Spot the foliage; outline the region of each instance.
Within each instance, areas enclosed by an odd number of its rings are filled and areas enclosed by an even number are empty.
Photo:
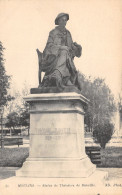
[[[8,90],[10,86],[10,76],[7,76],[6,73],[4,65],[4,61],[5,61],[3,57],[3,52],[5,48],[3,48],[1,41],[0,44],[0,106],[4,105],[3,106],[7,104],[8,101],[11,101],[12,98],[14,98],[9,95],[8,94]]]
[[[122,112],[122,91],[119,95],[119,96],[118,104],[119,112]]]
[[[22,108],[20,114],[20,122],[22,126],[24,126],[28,127],[28,136],[29,134],[30,120],[29,108],[29,104],[23,100],[23,98],[22,99]],[[22,95],[23,97],[26,96],[29,94],[29,88],[27,84],[28,83],[24,83],[24,86],[22,90]]]
[[[89,129],[89,131],[92,131],[94,136],[98,143],[100,143],[101,147],[104,148],[106,143],[110,140],[113,133],[113,125],[111,124],[111,120],[113,115],[116,110],[115,101],[114,102],[114,97],[111,92],[111,91],[104,81],[104,79],[97,77],[99,78],[94,78],[94,79],[90,77],[88,78],[79,72],[78,73],[78,85],[81,91],[82,95],[84,95],[90,101],[87,107],[85,107],[85,123]]]
[[[7,118],[6,127],[10,128],[11,129],[15,130],[16,127],[20,126],[20,118],[18,114],[19,113],[14,112],[10,112],[12,113],[8,114]]]
[[[119,146],[112,146],[108,147],[104,150],[101,150],[101,164],[97,166],[104,168],[104,167],[109,168],[109,167],[111,168],[115,167],[113,168],[122,168],[122,146],[121,148],[120,143],[116,144]],[[113,171],[113,175],[115,178],[115,169],[109,169],[107,170],[111,170]],[[118,175],[119,177],[119,174]]]
[[[5,167],[21,167],[26,158],[28,157],[29,153],[29,148],[25,147],[24,148],[18,147],[16,148],[7,148],[1,149],[0,147],[0,166]]]
[[[30,121],[29,107],[27,103],[25,103],[25,106],[20,115],[20,124],[23,126],[28,126],[28,128],[30,123],[29,119]]]
[[[89,128],[89,130],[93,130],[95,126],[99,124],[103,124],[103,122],[107,120],[110,121],[112,116],[114,113],[116,109],[115,103],[114,101],[114,97],[111,92],[111,91],[104,81],[105,80],[98,77],[98,78],[93,79],[90,77],[88,78],[79,72],[78,73],[78,81],[81,91],[82,95],[83,95],[90,100],[90,104],[89,102],[87,109],[85,107],[86,112],[85,117],[85,123]]]
[[[94,127],[93,136],[95,140],[96,143],[100,143],[101,148],[102,148],[104,149],[106,144],[111,138],[111,137],[113,134],[114,127],[112,123],[109,123],[109,121],[104,121],[104,123],[98,124]]]
[[[14,127],[18,127],[21,126],[28,127],[28,135],[29,133],[30,118],[29,111],[29,107],[28,103],[23,100],[23,97],[27,95],[29,92],[29,88],[26,83],[25,83],[23,88],[21,92],[17,90],[14,89],[13,92],[13,96],[16,98],[8,104],[6,112],[8,113],[7,116],[8,121],[6,125],[8,126],[6,127],[10,127],[12,128],[13,126],[12,125],[14,124]],[[16,116],[16,120],[13,120],[13,116],[15,112],[17,114],[15,114]]]

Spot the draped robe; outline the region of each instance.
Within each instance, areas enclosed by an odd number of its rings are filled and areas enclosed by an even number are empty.
[[[70,79],[70,83],[73,84],[74,84],[76,76],[76,69],[73,60],[76,55],[76,52],[81,53],[81,51],[81,47],[79,51],[78,47],[73,42],[71,35],[71,34],[66,28],[62,30],[61,30],[58,25],[56,28],[51,31],[50,31],[46,46],[43,52],[43,58],[46,59],[47,59],[48,56],[48,59],[45,64],[43,64],[45,75],[42,82],[42,85],[49,86],[50,83],[51,85],[51,80],[55,80],[59,82],[56,82],[61,85],[67,85],[67,84]],[[50,63],[51,60],[50,60],[49,56],[55,56],[54,60]],[[68,51],[62,48],[62,46],[66,46],[68,47]],[[80,55],[78,54],[79,56],[76,57],[80,57],[81,54]],[[47,62],[48,60],[48,64]]]

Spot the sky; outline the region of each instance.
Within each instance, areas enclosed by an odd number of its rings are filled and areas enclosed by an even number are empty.
[[[25,81],[32,87],[38,87],[38,60],[36,51],[37,47],[42,53],[46,43],[50,31],[55,28],[54,20],[59,13],[64,12],[69,14],[69,20],[66,27],[71,33],[74,42],[76,42],[82,46],[82,56],[79,58],[75,58],[74,62],[77,69],[87,76],[98,77],[105,78],[105,82],[110,88],[115,96],[120,92],[122,79],[121,75],[122,67],[122,18],[122,0],[49,0],[0,0],[0,40],[6,49],[4,52],[5,66],[7,74],[12,76],[12,87],[16,89],[22,89]]]

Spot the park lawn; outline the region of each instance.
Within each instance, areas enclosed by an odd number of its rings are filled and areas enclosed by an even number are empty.
[[[29,148],[25,147],[27,148],[7,148],[1,149],[0,147],[0,167],[21,167],[26,158],[28,157],[29,153]],[[104,150],[101,150],[101,164],[97,166],[100,167],[107,167],[105,168],[115,167],[122,168],[122,147],[108,147]]]
[[[122,168],[122,147],[107,147],[103,150],[102,148],[101,150],[101,164],[97,167],[112,168],[110,167],[116,168],[114,167],[118,168]]]
[[[19,148],[7,148],[1,149],[0,147],[0,167],[21,167],[26,158],[28,157],[29,153],[29,148],[25,147],[26,148],[21,148],[17,147]]]

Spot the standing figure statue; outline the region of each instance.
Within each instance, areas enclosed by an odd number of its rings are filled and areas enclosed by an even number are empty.
[[[75,56],[76,57],[80,57],[81,55],[82,47],[75,42],[73,42],[70,32],[65,28],[66,24],[69,19],[69,15],[66,13],[59,13],[55,20],[55,25],[57,25],[54,29],[50,31],[46,46],[42,54],[37,48],[37,50],[39,61],[39,87],[57,87],[61,92],[67,86],[75,86],[77,81],[77,72],[73,61]],[[41,72],[45,72],[42,82],[41,81]]]

